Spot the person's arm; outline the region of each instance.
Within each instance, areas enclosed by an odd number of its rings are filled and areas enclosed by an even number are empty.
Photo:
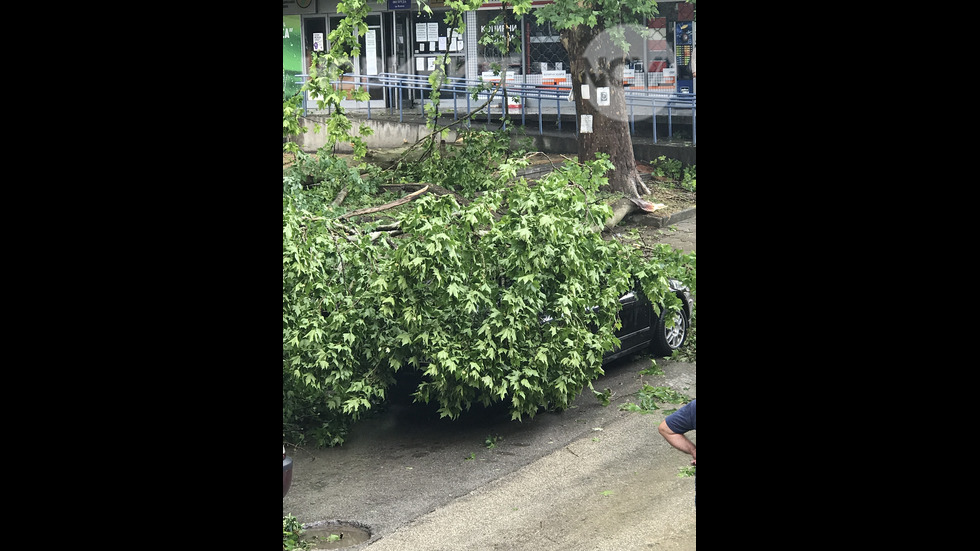
[[[684,434],[680,434],[673,432],[667,424],[665,420],[660,423],[658,430],[660,433],[669,444],[679,450],[692,456],[691,464],[696,466],[696,445],[687,438]]]

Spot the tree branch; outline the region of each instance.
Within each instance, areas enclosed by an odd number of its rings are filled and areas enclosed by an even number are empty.
[[[495,85],[490,91],[490,95],[485,103],[477,107],[472,111],[452,123],[448,124],[421,138],[407,149],[398,159],[389,165],[391,167],[396,167],[404,161],[410,152],[426,141],[445,130],[447,130],[464,122],[470,119],[493,101],[499,88]]]
[[[345,186],[337,195],[333,202],[333,206],[339,206],[343,202],[346,197],[348,193],[348,187]]]
[[[380,206],[367,208],[354,211],[345,214],[339,217],[340,221],[346,219],[356,216],[378,212],[390,209],[407,203],[411,201],[415,198],[424,193],[429,189],[428,185],[422,188],[422,189],[402,198]]]

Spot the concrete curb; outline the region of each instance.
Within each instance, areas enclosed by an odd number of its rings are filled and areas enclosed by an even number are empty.
[[[634,213],[628,217],[629,221],[634,224],[662,228],[667,226],[690,218],[696,215],[696,206],[670,214],[659,216],[655,213],[648,214],[641,212]]]

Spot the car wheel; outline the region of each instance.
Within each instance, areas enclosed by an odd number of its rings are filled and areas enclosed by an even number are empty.
[[[686,312],[682,306],[680,311],[676,313],[667,308],[663,308],[659,317],[654,325],[653,332],[652,341],[650,346],[653,353],[659,357],[669,356],[684,344],[687,335],[689,322]],[[674,316],[674,322],[673,327],[667,327],[666,321],[669,316]]]

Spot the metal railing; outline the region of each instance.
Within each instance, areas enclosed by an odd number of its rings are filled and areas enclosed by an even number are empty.
[[[498,81],[489,81],[497,87],[495,93],[491,90],[483,90],[474,95],[475,91],[488,82],[448,76],[440,88],[439,114],[447,115],[451,110],[454,121],[480,108],[466,123],[468,127],[484,118],[488,125],[492,118],[503,119],[504,128],[508,121],[516,123],[516,116],[520,115],[520,124],[526,128],[529,116],[537,115],[538,133],[544,134],[545,118],[560,131],[563,124],[562,117],[572,115],[576,134],[580,130],[574,102],[569,101],[571,86],[564,84],[543,84],[520,82],[515,80],[538,75],[516,75],[514,82],[508,80],[506,86],[510,117],[504,117],[504,95]],[[347,74],[334,85],[361,87],[370,94],[372,90],[383,89],[384,107],[372,106],[372,101],[363,102],[349,101],[344,109],[365,111],[369,120],[379,108],[393,117],[397,113],[399,122],[404,122],[405,116],[424,114],[426,101],[431,101],[432,88],[426,75],[383,73],[378,75],[361,75]],[[637,136],[637,120],[651,128],[651,137],[656,144],[658,140],[657,124],[649,124],[654,114],[658,120],[666,120],[668,138],[674,135],[674,116],[689,116],[692,142],[696,146],[696,94],[680,93],[628,88],[625,95],[631,135]],[[304,115],[315,105],[304,92]],[[298,75],[300,84],[304,83],[308,75]]]

